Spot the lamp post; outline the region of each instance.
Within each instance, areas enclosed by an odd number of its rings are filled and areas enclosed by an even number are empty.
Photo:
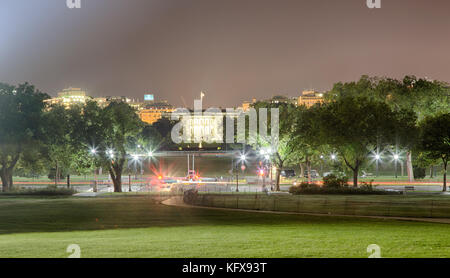
[[[239,171],[238,167],[239,161],[237,161],[235,166],[236,174],[236,192],[239,192],[239,174],[238,176]],[[244,166],[245,168],[244,164],[246,159],[246,155],[245,154],[241,154],[240,157],[241,167],[242,165],[241,169],[245,169]]]
[[[397,167],[398,169],[397,164],[399,159],[399,155],[397,154],[394,155],[395,167],[395,177],[396,179],[398,178]]]
[[[90,152],[93,156],[94,157],[93,160],[93,171],[94,177],[93,192],[96,193],[98,191],[97,184],[96,170],[95,165],[95,158],[97,151],[95,148],[92,148],[90,151]]]
[[[136,164],[140,162],[139,158],[140,157],[136,154],[132,156],[132,160],[134,165],[135,175],[137,175],[137,166]],[[129,192],[132,192],[131,185],[131,176],[129,176]]]
[[[379,173],[379,161],[381,158],[382,157],[378,154],[375,155],[376,165],[376,177],[378,177]]]

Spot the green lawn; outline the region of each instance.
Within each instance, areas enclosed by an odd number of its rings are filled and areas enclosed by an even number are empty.
[[[63,258],[68,256],[66,249],[69,244],[79,244],[82,257],[294,257],[367,257],[366,249],[369,244],[379,244],[382,257],[450,257],[450,225],[413,222],[379,220],[250,213],[169,207],[159,204],[156,197],[148,196],[142,197],[114,197],[91,199],[61,198],[51,199],[21,198],[0,198],[0,257],[48,257]]]

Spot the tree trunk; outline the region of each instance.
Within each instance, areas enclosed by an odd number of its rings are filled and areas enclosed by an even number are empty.
[[[59,186],[58,185],[58,177],[59,175],[58,170],[59,172],[58,162],[56,162],[55,173],[55,187]]]
[[[70,188],[70,175],[67,175],[67,188]]]
[[[307,163],[308,175],[308,183],[312,183],[311,168],[311,163],[308,159]]]
[[[409,151],[407,153],[407,159],[406,163],[408,178],[409,182],[414,182],[414,176],[412,162],[412,153],[413,152]]]
[[[354,187],[358,187],[358,178],[359,170],[359,166],[356,166],[353,171],[353,185]]]
[[[303,178],[304,176],[304,164],[302,163],[300,163],[300,177]]]
[[[12,175],[10,175],[6,169],[4,169],[0,172],[0,176],[2,183],[2,191],[5,192],[9,191],[12,187]]]
[[[432,164],[430,167],[430,178],[433,178],[434,171],[434,167]]]
[[[280,181],[281,169],[277,167],[276,172],[276,191],[280,191]]]
[[[122,192],[122,175],[120,172],[119,175],[118,173],[114,179],[113,177],[114,188],[114,192]]]
[[[447,167],[448,161],[444,161],[444,168],[443,183],[443,192],[446,192],[447,190]]]

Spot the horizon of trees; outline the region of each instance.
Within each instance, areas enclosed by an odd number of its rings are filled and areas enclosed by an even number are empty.
[[[356,82],[336,83],[326,95],[325,102],[309,108],[280,102],[261,101],[254,104],[255,109],[280,108],[280,144],[270,155],[269,160],[276,168],[276,189],[279,190],[280,176],[282,168],[299,165],[309,171],[308,181],[311,182],[311,164],[320,163],[324,154],[335,153],[337,158],[334,166],[347,170],[353,177],[353,185],[357,186],[359,173],[372,157],[386,150],[394,154],[405,151],[407,159],[407,172],[411,182],[414,178],[414,166],[429,167],[444,165],[444,191],[446,177],[445,173],[449,157],[449,138],[450,123],[448,119],[450,111],[449,87],[446,83],[407,76],[402,80],[363,76]],[[120,193],[122,189],[122,175],[132,161],[132,156],[138,146],[147,151],[155,151],[160,148],[175,148],[170,139],[170,131],[175,123],[164,118],[152,125],[141,122],[133,107],[121,102],[113,102],[105,107],[100,107],[94,102],[73,106],[69,109],[59,106],[46,107],[43,102],[48,96],[27,83],[16,86],[0,83],[0,176],[4,192],[12,188],[14,172],[18,169],[32,173],[51,172],[57,185],[61,177],[72,173],[85,174],[101,167],[107,170],[114,184],[114,190]],[[270,142],[265,142],[258,139],[250,147],[257,151],[262,148],[271,148]],[[234,143],[229,149],[237,149]]]

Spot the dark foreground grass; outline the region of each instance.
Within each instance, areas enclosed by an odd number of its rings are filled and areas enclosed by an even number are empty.
[[[366,251],[368,244],[379,244],[382,257],[450,257],[450,225],[400,221],[268,214],[169,207],[158,204],[159,198],[148,196],[143,197],[125,197],[86,199],[67,198],[63,199],[9,198],[0,198],[0,257],[48,257],[63,258],[69,255],[65,250],[69,244],[78,244],[81,248],[81,257],[281,257],[368,257]]]

